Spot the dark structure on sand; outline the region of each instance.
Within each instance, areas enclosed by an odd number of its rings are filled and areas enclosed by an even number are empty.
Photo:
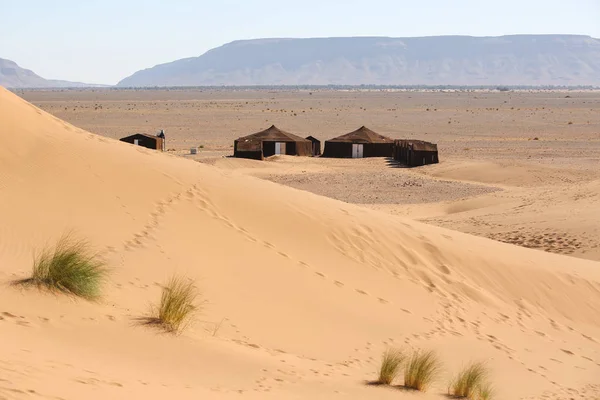
[[[260,160],[275,155],[286,155],[309,156],[313,156],[313,142],[296,135],[283,131],[273,125],[269,128],[263,131],[247,136],[239,138],[234,141],[234,157]]]
[[[348,158],[379,157],[392,157],[393,152],[394,140],[379,134],[363,126],[361,128],[347,134],[326,141],[324,150],[323,157]]]
[[[140,133],[137,133],[120,139],[120,141],[156,150],[165,151],[165,147],[166,143],[165,136],[162,129],[157,135],[152,135]]]
[[[312,143],[312,155],[315,156],[320,156],[321,154],[321,141],[312,136],[308,136],[306,139],[311,141]]]
[[[393,158],[400,163],[411,167],[439,163],[438,151],[437,144],[427,142],[419,140],[409,140],[403,139],[394,141]]]

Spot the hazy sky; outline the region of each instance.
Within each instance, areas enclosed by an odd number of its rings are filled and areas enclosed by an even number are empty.
[[[600,38],[600,0],[301,0],[297,1],[273,0],[0,0],[0,57],[12,60],[46,78],[99,83],[113,84],[138,70],[182,58],[198,56],[210,49],[234,40],[270,37],[392,36],[397,37],[457,34],[479,36],[538,33],[582,34]]]

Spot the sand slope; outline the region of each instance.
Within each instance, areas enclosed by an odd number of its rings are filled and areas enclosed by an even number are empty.
[[[437,225],[522,246],[594,260],[600,260],[600,182],[597,174],[575,168],[562,166],[544,166],[513,162],[495,162],[451,161],[420,170],[419,174],[439,179],[488,185],[500,189],[491,193],[456,200],[420,205],[387,205],[376,208],[400,215],[408,216]]]
[[[599,263],[544,253],[417,223],[224,170],[157,153],[90,134],[60,121],[0,88],[0,113],[2,145],[0,149],[0,208],[4,211],[0,232],[0,278],[5,284],[29,273],[32,252],[70,229],[91,240],[106,258],[113,271],[102,302],[92,303],[6,286],[0,292],[0,326],[4,339],[0,344],[0,395],[9,398],[195,398],[388,398],[414,398],[414,394],[363,385],[374,377],[381,351],[388,345],[438,349],[445,362],[445,375],[424,398],[443,398],[448,377],[462,364],[474,358],[489,361],[500,399],[593,396],[600,363],[600,267]],[[136,325],[135,318],[145,315],[160,293],[160,284],[175,271],[195,278],[204,293],[205,309],[196,324],[178,338]]]

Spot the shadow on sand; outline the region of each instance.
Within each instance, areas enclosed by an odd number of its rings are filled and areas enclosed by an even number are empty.
[[[386,157],[385,160],[387,166],[391,168],[410,168],[410,167],[406,165],[399,162],[393,158],[391,157]]]

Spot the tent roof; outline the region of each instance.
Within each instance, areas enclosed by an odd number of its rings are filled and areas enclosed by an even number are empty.
[[[344,135],[329,140],[326,142],[337,142],[360,143],[392,143],[395,141],[388,137],[379,134],[363,126],[358,129],[354,131]]]
[[[274,125],[265,130],[243,137],[238,138],[237,141],[242,143],[247,142],[266,141],[305,142],[310,141],[299,136],[281,130]]]
[[[163,139],[159,137],[158,136],[149,134],[141,133],[134,133],[136,134],[129,135],[125,137],[121,138],[121,140],[131,138],[137,136],[143,136],[152,139]]]

